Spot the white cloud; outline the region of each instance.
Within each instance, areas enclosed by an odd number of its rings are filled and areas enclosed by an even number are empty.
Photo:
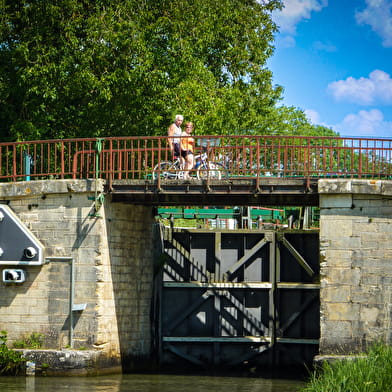
[[[380,36],[383,40],[382,44],[386,47],[392,47],[392,2],[389,0],[366,0],[366,7],[363,11],[355,13],[356,20],[358,24],[366,24],[370,25],[373,31]]]
[[[312,109],[305,109],[304,112],[309,121],[313,124],[319,125],[320,121],[320,116],[318,112]]]
[[[312,109],[306,109],[304,112],[310,122],[315,125],[320,125],[332,129],[342,136],[361,137],[385,137],[392,138],[392,121],[386,121],[382,112],[378,109],[362,110],[357,113],[352,113],[345,116],[342,122],[334,125],[328,124],[322,121],[320,114],[316,111]]]
[[[325,42],[317,41],[313,44],[314,49],[318,50],[316,51],[332,52],[336,52],[337,49],[336,46],[329,42]]]
[[[380,70],[374,70],[369,74],[369,78],[362,77],[358,79],[349,76],[346,80],[341,80],[333,82],[328,85],[328,90],[333,96],[337,100],[343,101],[344,100],[363,105],[368,105],[376,103],[374,102],[387,103],[392,103],[392,80],[389,74]]]
[[[333,126],[333,129],[338,132],[343,136],[376,137],[391,137],[392,133],[392,122],[385,121],[383,113],[378,109],[373,109],[368,111],[362,110],[355,114],[348,114],[341,123]]]
[[[296,46],[296,43],[295,38],[289,35],[284,35],[282,36],[278,36],[276,40],[276,45],[280,47],[281,48],[291,48]]]
[[[312,11],[320,11],[324,7],[328,6],[328,0],[283,0],[284,8],[280,11],[274,12],[273,17],[274,20],[280,28],[280,32],[282,33],[294,35],[296,32],[296,25],[303,19],[309,19]]]
[[[334,126],[332,126],[322,121],[320,114],[316,110],[310,109],[305,109],[304,111],[305,115],[310,123],[317,126],[323,126],[327,128],[331,128],[334,129]]]

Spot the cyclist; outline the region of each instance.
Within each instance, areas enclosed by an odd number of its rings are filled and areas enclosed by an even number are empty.
[[[176,115],[175,118],[174,123],[171,124],[168,129],[168,136],[170,137],[168,140],[169,146],[174,158],[180,157],[180,137],[182,133],[181,125],[183,121],[183,116],[181,115]]]
[[[182,134],[181,141],[181,155],[185,162],[185,167],[184,179],[190,179],[190,172],[193,168],[194,164],[194,158],[193,154],[195,141],[191,135],[193,130],[193,122],[187,122],[185,126],[185,130]]]

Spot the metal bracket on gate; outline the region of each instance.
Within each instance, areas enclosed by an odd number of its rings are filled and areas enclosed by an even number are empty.
[[[89,216],[97,217],[101,217],[101,216],[98,211],[99,211],[102,205],[104,204],[105,196],[103,193],[99,193],[101,194],[91,197],[87,198],[90,200],[94,200],[95,201],[94,206],[94,213],[89,214]]]

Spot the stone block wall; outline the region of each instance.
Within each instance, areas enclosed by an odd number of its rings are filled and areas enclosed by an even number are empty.
[[[116,312],[116,327],[118,331],[120,350],[124,364],[131,367],[130,362],[139,362],[147,358],[151,350],[152,331],[151,320],[151,311],[153,287],[153,267],[154,247],[153,216],[151,207],[113,203],[108,203],[105,210],[107,226],[108,249],[110,264],[110,277],[113,287],[113,297],[114,303],[103,298],[102,308],[106,314]],[[103,341],[108,341],[112,332],[109,328],[101,328]]]
[[[104,187],[101,182],[78,180],[79,181],[57,180],[53,181],[37,181],[9,184],[0,184],[0,202],[7,203],[17,216],[45,246],[44,256],[47,263],[41,266],[20,266],[26,271],[26,282],[19,284],[6,284],[0,281],[0,330],[7,330],[10,343],[28,336],[33,332],[42,334],[44,338],[44,348],[63,349],[72,345],[77,348],[98,350],[103,353],[101,367],[118,367],[124,359],[146,357],[150,354],[151,344],[150,310],[153,279],[153,219],[151,207],[137,206],[111,203],[108,196],[96,215],[94,207],[95,185],[100,193]],[[86,309],[73,313],[73,338],[71,343],[70,324],[71,269],[72,264],[69,258],[73,258],[74,278],[74,304],[86,304]],[[1,269],[11,267],[0,265]]]
[[[321,287],[320,294],[321,324],[320,354],[345,354],[361,352],[374,342],[392,343],[392,187],[392,181],[340,180],[321,180],[319,184],[320,196],[320,241]]]

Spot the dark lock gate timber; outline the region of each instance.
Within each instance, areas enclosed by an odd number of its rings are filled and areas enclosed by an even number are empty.
[[[311,230],[289,230],[285,231],[265,230],[230,230],[172,229],[164,228],[162,234],[164,253],[164,262],[157,281],[156,332],[156,343],[159,363],[162,368],[174,366],[178,368],[192,366],[204,368],[273,367],[309,364],[318,351],[320,321],[319,304],[319,232]]]

